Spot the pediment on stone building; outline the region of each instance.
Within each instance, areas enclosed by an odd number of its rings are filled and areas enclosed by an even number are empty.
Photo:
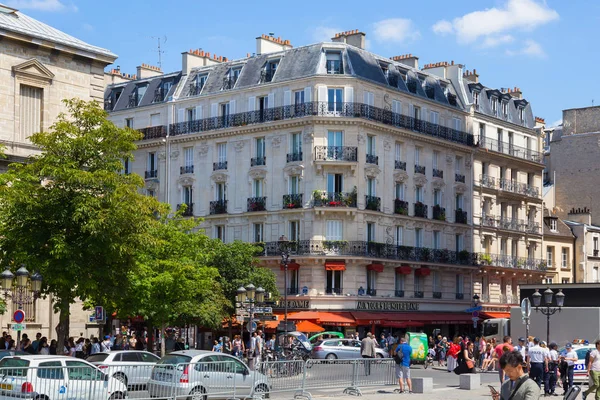
[[[40,62],[35,59],[31,59],[20,64],[13,66],[12,69],[14,74],[29,78],[45,82],[46,83],[51,83],[55,76],[51,71]]]

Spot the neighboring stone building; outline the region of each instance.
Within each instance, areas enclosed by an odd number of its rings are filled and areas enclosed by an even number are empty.
[[[476,71],[464,71],[461,64],[441,62],[426,65],[424,70],[451,81],[462,102],[470,112],[471,125],[478,145],[474,154],[473,183],[474,188],[472,208],[474,230],[473,241],[473,250],[480,253],[480,268],[475,277],[475,290],[483,300],[484,311],[490,311],[490,316],[508,316],[509,306],[518,303],[518,284],[540,282],[545,272],[542,245],[542,173],[543,169],[541,129],[536,128],[537,119],[533,115],[530,103],[524,99],[519,88],[507,89],[491,89],[479,82],[479,76]]]
[[[547,268],[544,283],[552,284],[553,283],[574,283],[575,265],[576,267],[574,256],[575,236],[568,225],[554,214],[547,209],[544,209],[543,240],[543,244],[546,257],[546,262]]]
[[[0,96],[2,100],[0,107],[0,143],[6,146],[6,159],[0,160],[0,171],[5,170],[10,162],[20,162],[39,151],[27,140],[30,135],[50,127],[59,113],[66,110],[60,100],[67,98],[78,97],[85,100],[103,100],[104,84],[104,68],[116,59],[116,55],[107,50],[93,46],[66,34],[11,8],[0,5]],[[50,296],[25,307],[27,328],[27,333],[33,336],[39,331],[50,338],[56,337],[54,329],[59,319],[51,307],[52,297]],[[88,313],[81,310],[81,304],[74,304],[72,308],[71,335],[98,333],[97,326],[87,333]],[[0,324],[4,331],[9,326],[15,305],[9,299],[8,312],[0,317]]]
[[[600,282],[599,269],[600,271],[600,226],[592,224],[592,213],[586,207],[581,209],[572,209],[568,214],[568,218],[565,222],[571,229],[576,238],[575,245],[575,254],[574,283],[596,283]]]
[[[104,104],[115,124],[141,130],[145,136],[125,170],[145,176],[147,193],[171,204],[174,209],[186,204],[185,214],[204,217],[203,227],[210,236],[229,242],[236,240],[260,243],[265,248],[261,264],[275,271],[280,290],[294,296],[289,302],[290,309],[307,311],[296,316],[330,328],[357,326],[361,329],[442,328],[445,334],[472,327],[471,315],[463,311],[470,306],[474,276],[479,274],[478,257],[472,249],[472,172],[474,144],[469,115],[451,82],[418,69],[418,58],[410,55],[388,59],[363,50],[365,33],[353,31],[336,35],[332,42],[294,48],[287,41],[265,36],[258,37],[256,55],[234,61],[199,50],[182,53],[182,70],[167,75],[155,68],[140,68],[135,81],[108,86]],[[283,234],[294,243],[287,288],[276,242]]]

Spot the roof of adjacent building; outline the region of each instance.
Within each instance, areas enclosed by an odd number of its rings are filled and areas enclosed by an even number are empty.
[[[452,107],[458,110],[464,110],[463,104],[449,81],[401,63],[343,43],[318,43],[273,53],[259,55],[203,67],[193,68],[182,83],[179,98],[213,95],[230,89],[224,87],[224,83],[230,76],[232,70],[241,68],[239,76],[232,89],[245,89],[263,84],[261,78],[268,62],[278,59],[278,66],[270,83],[280,83],[302,78],[327,74],[326,65],[326,51],[341,52],[342,68],[342,76],[351,76],[391,89]],[[138,86],[147,84],[147,80],[138,80],[109,86],[104,97],[108,100],[115,90],[124,90],[123,94],[130,92]],[[206,75],[206,81],[199,94],[194,94],[192,90],[197,75]],[[120,100],[110,111],[118,111],[127,108]],[[166,77],[156,77],[151,80],[162,80]],[[149,87],[144,96],[149,96]],[[140,105],[147,104],[144,99]],[[409,86],[415,91],[409,91]],[[384,70],[388,71],[386,76]]]
[[[0,29],[56,43],[60,45],[69,46],[83,51],[97,54],[116,59],[117,55],[106,49],[89,44],[35,19],[26,15],[19,11],[0,4]]]
[[[583,223],[574,221],[566,220],[563,222],[569,226],[584,226],[588,229],[592,229],[600,231],[600,226],[596,225]]]
[[[545,208],[544,211],[544,217],[543,219],[544,223],[544,227],[543,232],[545,236],[558,236],[571,238],[575,237],[569,226],[562,220],[556,216],[550,214],[549,210]],[[557,219],[557,230],[552,232],[550,223],[551,219]]]

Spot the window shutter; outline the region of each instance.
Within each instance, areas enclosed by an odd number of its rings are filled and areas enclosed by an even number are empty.
[[[236,100],[230,100],[229,105],[229,114],[235,114],[236,110]]]
[[[424,107],[421,110],[421,120],[426,121],[428,121],[429,120],[428,109]]]
[[[275,106],[275,98],[274,93],[269,93],[268,96],[268,108],[274,108]]]
[[[291,91],[287,90],[284,93],[284,97],[283,104],[284,106],[288,106],[291,105]]]
[[[185,109],[178,109],[177,114],[177,122],[184,122],[185,116]]]
[[[344,90],[344,102],[347,103],[353,103],[354,101],[354,88],[350,86],[346,86]]]
[[[414,105],[410,104],[412,105],[409,105],[409,116],[412,118],[414,118]]]
[[[248,98],[248,111],[250,112],[255,111],[256,101],[256,97],[254,96],[252,96]]]
[[[306,87],[304,90],[304,101],[307,102],[311,102],[312,100],[312,88],[310,87]]]
[[[218,116],[218,103],[212,103],[211,106],[211,117],[213,118]]]
[[[325,86],[318,86],[318,101],[321,102],[327,102],[328,100],[328,94],[327,87]]]
[[[200,105],[195,107],[195,118],[198,120],[203,119],[203,106]]]

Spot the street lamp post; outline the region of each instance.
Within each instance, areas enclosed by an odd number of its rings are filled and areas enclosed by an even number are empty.
[[[284,267],[284,316],[285,332],[286,338],[288,331],[288,303],[287,299],[288,285],[288,274],[289,252],[289,241],[285,235],[282,235],[278,241],[279,249],[281,253],[281,262]]]
[[[265,290],[261,287],[256,288],[253,284],[250,284],[245,287],[241,287],[237,289],[236,302],[236,308],[241,311],[247,311],[249,321],[248,330],[250,333],[254,332],[253,326],[255,309],[256,306],[263,305],[265,300]],[[241,335],[243,341],[243,323],[241,323]]]
[[[17,304],[18,309],[22,310],[25,305],[33,304],[36,299],[40,296],[42,285],[42,275],[37,272],[30,276],[29,272],[23,263],[14,275],[8,268],[0,275],[1,285],[3,292],[3,296],[5,300],[12,298],[13,302]],[[17,350],[20,344],[21,332],[20,329],[17,333],[17,343],[16,341]],[[16,278],[16,284],[13,289],[13,284]]]
[[[560,312],[564,304],[565,295],[560,288],[556,294],[548,287],[543,294],[544,302],[543,306],[541,303],[542,295],[537,289],[532,296],[532,301],[535,308],[536,312],[540,312],[547,317],[547,343],[550,343],[549,337],[550,335],[550,316],[556,313],[557,311]],[[552,307],[553,296],[556,300],[556,307]]]

